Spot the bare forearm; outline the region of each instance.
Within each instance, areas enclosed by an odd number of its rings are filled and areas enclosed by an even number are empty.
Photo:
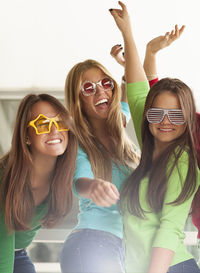
[[[135,42],[133,38],[131,30],[128,31],[124,33],[122,33],[124,41],[125,55],[126,62],[125,65],[125,75],[127,83],[142,81],[146,80],[146,76],[139,57]]]
[[[148,80],[152,80],[156,78],[157,78],[157,72],[156,57],[156,53],[152,53],[147,47],[146,51],[143,67],[144,67],[145,73],[147,77]]]
[[[174,252],[170,250],[165,248],[155,247],[153,249],[152,247],[152,252],[151,259],[148,271],[147,273],[167,273],[168,270],[172,261],[174,254]]]

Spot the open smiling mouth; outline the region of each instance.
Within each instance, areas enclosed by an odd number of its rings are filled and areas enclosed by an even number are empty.
[[[45,143],[50,144],[57,144],[62,142],[62,140],[60,139],[52,139],[54,140],[49,140]]]
[[[100,100],[94,105],[97,106],[105,104],[107,105],[108,103],[108,99],[101,99],[103,100]]]
[[[160,131],[165,132],[171,132],[175,130],[176,129],[170,128],[158,128]]]

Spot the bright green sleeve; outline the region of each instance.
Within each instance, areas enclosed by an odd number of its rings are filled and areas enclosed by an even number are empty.
[[[8,234],[4,219],[4,218],[1,212],[0,213],[0,273],[13,273],[14,263],[14,258],[15,240],[15,233],[13,232],[12,234]]]
[[[170,205],[167,203],[174,201],[178,197],[182,190],[183,184],[185,180],[187,174],[188,168],[188,155],[185,151],[180,158],[178,162],[178,166],[174,170],[169,180],[168,184],[165,198],[163,208],[160,215],[160,226],[156,233],[156,236],[153,243],[153,247],[160,247],[169,249],[175,252],[179,245],[183,242],[185,235],[183,232],[184,226],[189,213],[192,201],[195,193],[187,200],[181,204],[177,205]],[[199,176],[199,172],[197,168],[198,174]]]
[[[143,113],[144,111],[144,107],[147,95],[149,91],[149,85],[148,81],[143,81],[145,82],[139,82],[131,83],[127,84],[127,94],[128,102],[132,118],[136,134],[140,148],[142,147],[141,129]]]

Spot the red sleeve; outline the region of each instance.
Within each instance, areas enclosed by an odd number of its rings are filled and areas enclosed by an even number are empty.
[[[158,80],[158,78],[156,78],[154,79],[149,81],[149,83],[150,89]]]

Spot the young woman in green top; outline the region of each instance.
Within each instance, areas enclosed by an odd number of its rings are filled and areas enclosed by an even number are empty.
[[[193,137],[195,114],[195,107],[191,89],[180,80],[166,78],[161,80],[152,87],[146,99],[148,88],[144,71],[140,62],[131,29],[128,13],[125,5],[119,2],[122,9],[110,10],[124,38],[125,50],[125,74],[127,82],[127,93],[131,112],[139,142],[142,147],[142,151],[140,164],[125,183],[120,196],[122,206],[124,229],[124,237],[126,245],[126,273],[164,273],[168,272],[199,273],[199,269],[191,254],[187,252],[183,242],[184,238],[183,228],[189,212],[192,200],[199,183],[199,174],[197,166]],[[142,123],[142,137],[140,132]]]
[[[55,98],[46,94],[35,95],[31,94],[25,97],[21,102],[19,106],[10,150],[4,157],[0,159],[0,272],[5,273],[35,273],[34,267],[27,254],[25,249],[32,241],[38,229],[42,226],[50,228],[59,222],[70,210],[72,203],[72,183],[75,166],[75,162],[77,146],[77,142],[74,134],[73,123],[68,112],[62,104]]]

